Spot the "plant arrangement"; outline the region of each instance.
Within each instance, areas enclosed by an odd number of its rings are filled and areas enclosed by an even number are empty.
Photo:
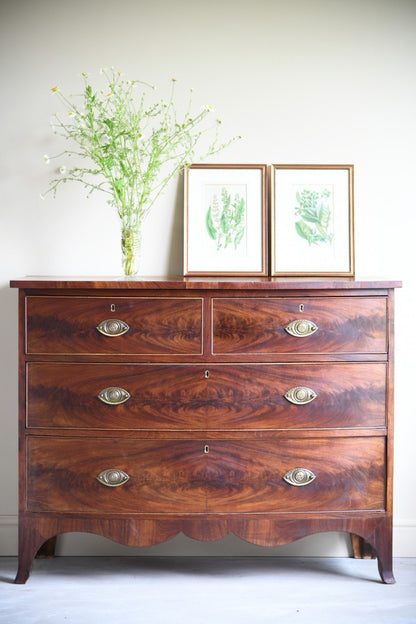
[[[104,192],[108,197],[108,203],[116,209],[121,223],[122,265],[126,276],[137,273],[143,221],[170,181],[197,160],[202,160],[220,151],[240,137],[234,137],[224,143],[219,140],[221,120],[215,119],[207,123],[206,118],[212,115],[212,107],[207,105],[195,114],[192,110],[192,89],[183,113],[179,116],[174,100],[176,79],[172,79],[170,95],[166,100],[152,98],[154,87],[141,81],[124,79],[122,72],[111,69],[101,71],[104,81],[104,89],[98,90],[93,87],[87,73],[82,74],[84,84],[82,93],[77,96],[67,96],[56,86],[52,90],[65,110],[65,116],[55,113],[52,122],[53,132],[70,141],[71,147],[52,157],[45,154],[45,161],[49,163],[52,158],[70,157],[75,163],[71,166],[64,165],[59,168],[59,176],[51,180],[45,195],[51,191],[55,197],[58,188],[69,180],[81,183],[89,195],[95,191]],[[198,143],[203,145],[202,153],[195,154]]]

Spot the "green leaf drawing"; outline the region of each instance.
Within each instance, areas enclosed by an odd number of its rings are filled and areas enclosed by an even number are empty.
[[[211,206],[210,206],[207,212],[206,217],[206,227],[209,235],[211,239],[216,240],[216,230],[213,223],[212,215],[211,210]]]
[[[207,231],[210,238],[216,241],[217,250],[226,249],[229,245],[233,245],[235,250],[239,246],[243,239],[246,227],[246,203],[244,198],[237,193],[233,195],[224,186],[221,190],[221,200],[219,200],[218,195],[214,194],[206,214],[205,222]]]
[[[294,209],[296,220],[295,225],[295,229],[298,235],[307,241],[309,245],[316,244],[314,245],[331,243],[333,239],[333,234],[331,231],[331,213],[330,204],[332,197],[331,189],[324,188],[320,191],[315,190],[311,190],[304,188],[302,192],[296,191],[296,199],[297,203]]]

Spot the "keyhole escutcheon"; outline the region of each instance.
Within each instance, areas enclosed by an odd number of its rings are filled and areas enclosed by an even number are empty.
[[[209,446],[207,443],[204,447],[204,453],[207,454],[209,453]]]

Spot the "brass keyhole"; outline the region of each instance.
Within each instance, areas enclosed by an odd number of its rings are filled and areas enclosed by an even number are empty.
[[[299,307],[299,311],[302,312],[304,311],[304,304],[300,304]]]
[[[111,312],[115,312],[116,308],[115,304],[111,304],[110,307]]]
[[[205,374],[205,378],[208,379],[210,374],[208,369],[207,371],[206,369]]]
[[[204,447],[204,453],[207,454],[209,453],[209,446],[207,443]]]

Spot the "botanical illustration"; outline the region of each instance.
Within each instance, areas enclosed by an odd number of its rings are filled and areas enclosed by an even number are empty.
[[[205,219],[206,229],[210,238],[215,241],[217,250],[222,250],[232,245],[235,251],[242,241],[246,231],[246,196],[245,187],[241,184],[237,190],[234,185],[211,188],[207,195],[207,204],[208,206]]]
[[[301,186],[296,191],[295,220],[295,227],[297,234],[311,245],[313,244],[317,245],[331,243],[334,237],[332,221],[333,209],[333,190],[331,186],[325,185],[316,185],[309,187]]]

